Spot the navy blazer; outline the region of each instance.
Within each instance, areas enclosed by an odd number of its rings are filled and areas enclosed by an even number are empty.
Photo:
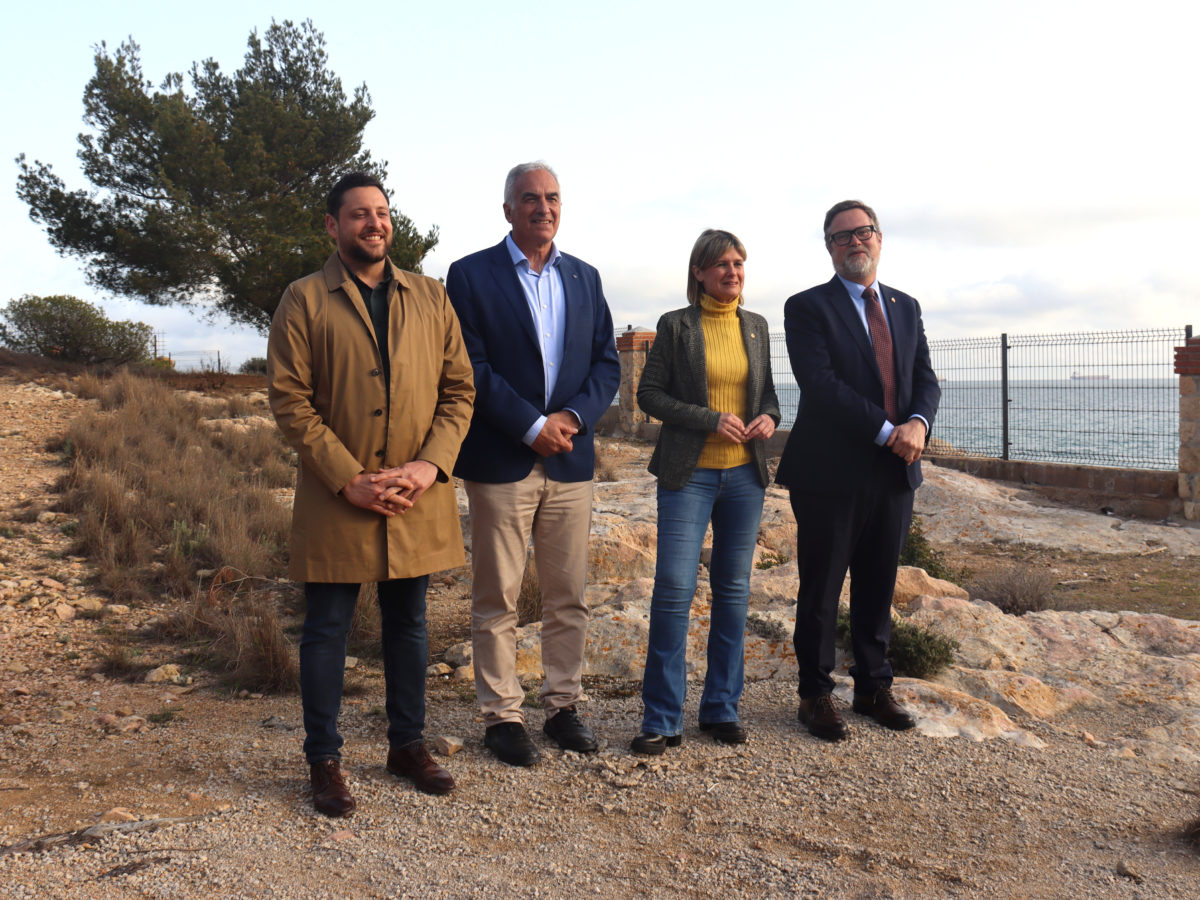
[[[558,269],[563,283],[566,318],[563,358],[553,395],[546,398],[543,364],[533,318],[505,242],[465,257],[450,265],[445,286],[457,315],[474,371],[476,398],[471,424],[453,473],[467,480],[489,483],[507,483],[524,479],[540,457],[521,439],[539,416],[570,408],[582,418],[581,432],[573,438],[573,450],[543,459],[548,477],[559,482],[591,481],[594,471],[594,426],[610,405],[619,384],[620,370],[611,318],[597,270],[580,259],[562,253]]]
[[[796,422],[785,447],[777,473],[777,484],[824,494],[847,493],[869,480],[882,486],[915,489],[922,481],[920,461],[908,466],[888,448],[875,445],[874,440],[887,417],[884,407],[882,380],[870,340],[844,284],[835,276],[831,281],[790,297],[785,304],[785,333],[790,362],[801,396]],[[941,394],[931,363],[919,305],[911,296],[881,284],[880,289],[887,310],[895,360],[900,425],[916,413],[924,417],[932,428]]]

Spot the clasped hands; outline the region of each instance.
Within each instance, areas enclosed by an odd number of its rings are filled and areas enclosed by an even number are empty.
[[[573,448],[572,438],[580,432],[580,425],[574,414],[564,409],[548,415],[542,429],[531,445],[532,449],[543,458],[566,452],[570,452]]]
[[[775,422],[768,414],[762,414],[751,421],[749,425],[745,425],[738,416],[731,413],[722,412],[716,430],[718,435],[733,443],[740,444],[756,439],[767,440],[773,436],[775,429]]]
[[[885,446],[889,447],[894,454],[904,459],[907,465],[911,465],[921,457],[925,445],[926,435],[926,427],[920,418],[913,418],[895,427],[885,442]]]
[[[352,478],[342,489],[342,495],[353,505],[390,517],[406,512],[435,481],[438,473],[437,467],[425,460],[413,460],[401,466],[385,469],[372,473],[360,473]]]

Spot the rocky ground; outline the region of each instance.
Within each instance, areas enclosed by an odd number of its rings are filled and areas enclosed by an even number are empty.
[[[466,746],[446,762],[461,786],[447,798],[430,798],[386,774],[381,672],[368,660],[356,667],[343,715],[346,763],[360,810],[349,820],[328,820],[312,811],[299,746],[299,703],[294,696],[231,695],[203,670],[183,673],[192,684],[128,682],[97,674],[97,661],[113,635],[136,630],[162,610],[120,608],[88,590],[88,562],[68,556],[70,520],[51,509],[60,462],[43,448],[84,403],[19,377],[0,378],[0,853],[0,897],[102,897],[581,896],[1064,897],[1194,897],[1200,878],[1200,855],[1183,833],[1200,814],[1200,642],[1192,621],[1117,612],[1122,589],[1147,612],[1174,612],[1171,602],[1194,603],[1200,535],[1194,528],[1129,522],[1039,504],[1012,488],[934,472],[919,499],[928,535],[960,566],[1007,560],[1054,569],[1077,610],[1097,605],[1103,612],[1051,612],[1015,619],[942,591],[913,597],[904,614],[940,626],[963,644],[955,668],[933,684],[906,680],[898,687],[922,719],[918,730],[895,735],[851,714],[852,739],[829,746],[797,728],[786,646],[764,625],[753,664],[780,674],[749,683],[741,710],[752,740],[738,749],[716,745],[690,725],[681,748],[653,761],[626,752],[641,717],[635,684],[615,674],[591,676],[586,712],[603,745],[592,757],[560,752],[538,736],[545,759],[532,770],[512,770],[488,756],[461,657],[429,680],[429,734],[459,737]],[[645,570],[645,447],[607,443],[596,505],[597,581],[591,597],[597,634],[641,615]],[[466,636],[466,576],[459,571],[438,582],[430,599],[433,663],[448,659]],[[759,617],[786,623],[787,561],[755,573]],[[787,505],[775,495],[764,526],[764,552],[787,545]],[[595,644],[590,663],[638,656],[637,627],[629,627],[626,648]],[[170,664],[177,647],[143,644],[148,663]]]

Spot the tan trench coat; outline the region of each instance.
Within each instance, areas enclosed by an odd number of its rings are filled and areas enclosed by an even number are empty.
[[[290,574],[294,580],[320,582],[371,582],[422,575],[461,565],[465,560],[454,488],[449,477],[470,422],[474,392],[471,364],[461,338],[458,321],[440,282],[391,267],[393,277],[389,294],[390,404],[369,313],[351,278],[335,252],[321,270],[288,286],[274,315],[268,345],[269,400],[278,425],[300,458],[292,522]],[[427,460],[439,469],[438,479],[406,513],[388,518],[352,505],[338,493],[355,475],[401,465],[415,459]]]

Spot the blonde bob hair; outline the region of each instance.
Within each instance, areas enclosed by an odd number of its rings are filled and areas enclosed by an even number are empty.
[[[703,292],[703,286],[695,274],[696,269],[703,270],[715,264],[729,249],[733,249],[745,260],[747,256],[745,248],[741,241],[731,232],[715,229],[705,229],[697,239],[692,249],[688,265],[686,294],[689,304],[695,306],[700,304],[700,299]],[[739,297],[739,305],[743,302]]]

